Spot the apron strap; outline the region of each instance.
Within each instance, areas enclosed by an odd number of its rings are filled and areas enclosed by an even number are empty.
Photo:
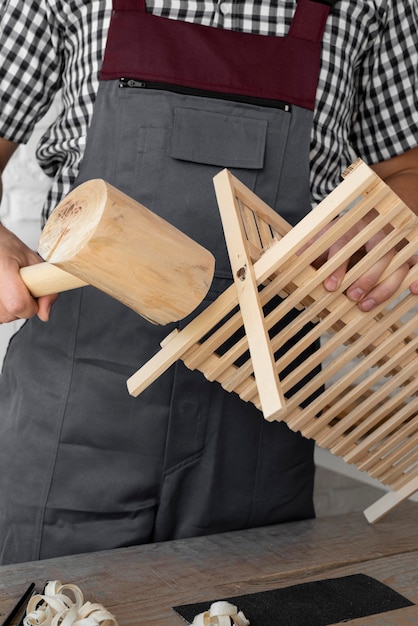
[[[294,18],[288,35],[301,39],[306,39],[312,41],[319,41],[322,36],[323,25],[327,18],[330,8],[338,0],[299,0],[297,6]],[[127,11],[146,12],[146,0],[113,0],[113,10],[118,11]]]
[[[146,4],[145,0],[113,0],[112,4],[113,6],[113,10],[118,11],[126,11],[130,10],[140,12],[146,12]]]
[[[332,5],[336,1],[330,0],[325,3],[318,0],[299,0],[297,4],[296,10],[288,33],[288,37],[316,42],[320,42],[322,39],[324,27]]]

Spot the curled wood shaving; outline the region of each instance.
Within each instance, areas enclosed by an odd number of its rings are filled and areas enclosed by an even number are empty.
[[[84,597],[79,587],[72,584],[63,584],[59,581],[51,581],[46,586],[43,594],[36,594],[28,601],[27,612],[23,622],[24,626],[118,626],[115,617],[100,604],[87,602],[84,603]]]
[[[214,603],[210,606],[209,610],[196,616],[192,622],[192,626],[249,626],[250,622],[246,618],[242,612],[238,610],[236,606],[226,601],[219,601]]]

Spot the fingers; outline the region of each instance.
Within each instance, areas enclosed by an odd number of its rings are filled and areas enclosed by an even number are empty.
[[[407,273],[409,268],[407,264],[404,268],[400,268],[389,277],[379,284],[382,275],[389,265],[396,251],[392,250],[385,254],[377,261],[358,279],[346,289],[346,294],[349,299],[359,303],[360,310],[367,311],[371,310],[376,306],[393,295]],[[374,246],[373,242],[367,246],[366,251]]]
[[[18,272],[0,272],[0,323],[6,323],[21,319],[28,319],[37,315],[41,321],[46,322],[50,319],[51,309],[58,296],[57,294],[53,295],[43,296],[37,299],[33,298],[24,284],[19,277]]]
[[[331,275],[324,280],[324,288],[331,292],[339,289],[348,269],[349,263],[349,259],[346,261],[333,271]],[[350,240],[357,232],[353,230],[348,232],[337,240],[334,244],[331,245],[328,251],[328,259],[332,258],[336,254],[348,244]]]
[[[38,317],[41,321],[45,322],[49,321],[51,312],[52,306],[56,299],[57,299],[58,295],[50,296],[43,296],[37,299],[38,309],[37,313]]]
[[[411,283],[409,287],[410,291],[413,295],[418,295],[418,280],[415,280],[415,281]],[[409,265],[411,268],[416,265],[418,264],[418,254],[412,257],[409,261]]]
[[[405,263],[384,280],[371,288],[367,289],[367,277],[363,276],[358,283],[363,286],[357,286],[355,282],[347,291],[347,297],[351,300],[357,302],[360,310],[365,312],[373,310],[377,306],[388,300],[393,296],[408,273],[409,269],[409,265]]]
[[[38,310],[38,304],[31,296],[24,283],[20,280],[18,272],[19,268],[18,263],[12,259],[1,259],[0,268],[0,323],[7,323],[19,319],[30,318],[37,314]]]
[[[40,257],[21,241],[10,231],[0,224],[0,323],[6,323],[20,319],[27,319],[37,315],[44,321],[48,320],[52,303],[56,297],[45,297],[38,300],[33,298],[20,276],[19,271],[21,267],[33,264],[41,261]]]
[[[384,254],[347,288],[345,293],[350,300],[358,303],[358,307],[361,311],[368,312],[391,298],[396,292],[406,277],[410,268],[418,262],[418,255],[414,256],[382,280],[383,275],[389,266],[395,255],[394,248]],[[339,289],[353,260],[349,259],[324,280],[324,288],[332,292]],[[355,234],[355,231],[350,231],[329,248],[328,255],[328,260],[346,245]],[[370,251],[384,239],[385,234],[381,231],[368,241],[363,251],[363,255]],[[418,295],[418,280],[411,283],[410,288],[411,293]]]

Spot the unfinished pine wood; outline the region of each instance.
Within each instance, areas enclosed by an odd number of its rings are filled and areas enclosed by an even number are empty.
[[[36,265],[21,269],[21,276],[35,297],[90,284],[110,295],[154,323],[164,324],[184,318],[200,304],[211,285],[214,269],[214,259],[211,253],[170,224],[122,192],[100,179],[86,182],[74,189],[53,211],[42,233],[38,247],[39,254],[48,263]]]
[[[46,295],[54,294],[81,287],[86,286],[88,283],[50,263],[45,262],[21,268],[20,273],[21,278],[29,289],[33,297],[37,298]]]
[[[239,205],[233,193],[229,173],[225,171],[225,175],[215,188],[224,230],[242,318],[251,356],[251,360],[253,368],[264,416],[268,420],[278,419],[284,409],[284,398],[274,366],[274,357],[265,323],[263,312],[259,301],[257,285],[251,260],[251,254],[248,247],[244,221],[240,219],[240,212]],[[266,235],[267,229],[259,228],[257,233]],[[268,246],[269,239],[264,239]],[[250,233],[254,236],[254,228]],[[260,244],[263,245],[263,237]]]
[[[226,170],[214,178],[235,283],[187,327],[164,345],[161,351],[127,382],[132,394],[139,393],[179,357],[189,368],[200,370],[209,380],[218,382],[229,392],[237,393],[243,401],[252,402],[266,417],[284,420],[290,427],[370,474],[390,489],[409,496],[417,489],[418,471],[418,339],[416,319],[417,298],[409,293],[409,285],[418,278],[418,264],[412,268],[391,300],[364,314],[345,295],[346,288],[371,265],[391,252],[383,279],[405,263],[418,250],[418,218],[386,184],[365,164],[359,161],[350,168],[341,184],[310,213],[293,228]],[[314,261],[361,219],[368,223],[330,259],[317,269]],[[350,267],[339,290],[330,294],[323,288],[323,280],[347,260]],[[380,242],[365,255],[363,247],[370,238],[383,233]],[[321,346],[308,357],[305,351],[318,340]],[[378,513],[367,515],[371,522],[381,516],[382,505]],[[390,502],[400,502],[400,496],[394,496]],[[289,317],[296,308],[300,315]]]
[[[380,498],[377,502],[373,504],[364,511],[364,513],[369,522],[373,523],[381,518],[401,502],[405,500],[418,491],[418,477],[412,480],[405,486],[396,491],[389,492]]]

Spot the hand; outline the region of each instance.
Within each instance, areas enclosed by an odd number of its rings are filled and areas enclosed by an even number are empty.
[[[395,250],[390,250],[371,266],[347,288],[345,293],[349,299],[357,303],[360,310],[366,312],[371,310],[388,299],[396,292],[412,266],[418,263],[418,255],[413,255],[395,271],[380,282],[382,276],[395,254]],[[357,235],[367,225],[366,221],[361,220],[332,245],[325,254],[316,261],[315,265],[321,265],[335,254]],[[324,288],[331,292],[338,290],[353,259],[349,260],[337,268],[324,282]],[[384,232],[379,232],[371,238],[356,255],[358,261],[358,255],[365,255],[375,247],[385,236]],[[410,292],[418,296],[418,281],[414,281],[410,286]]]
[[[48,321],[52,305],[58,295],[41,297],[37,299],[33,298],[19,275],[19,268],[41,262],[40,257],[29,248],[4,226],[0,225],[0,323],[10,322],[19,319],[27,319],[37,315],[43,321]]]

